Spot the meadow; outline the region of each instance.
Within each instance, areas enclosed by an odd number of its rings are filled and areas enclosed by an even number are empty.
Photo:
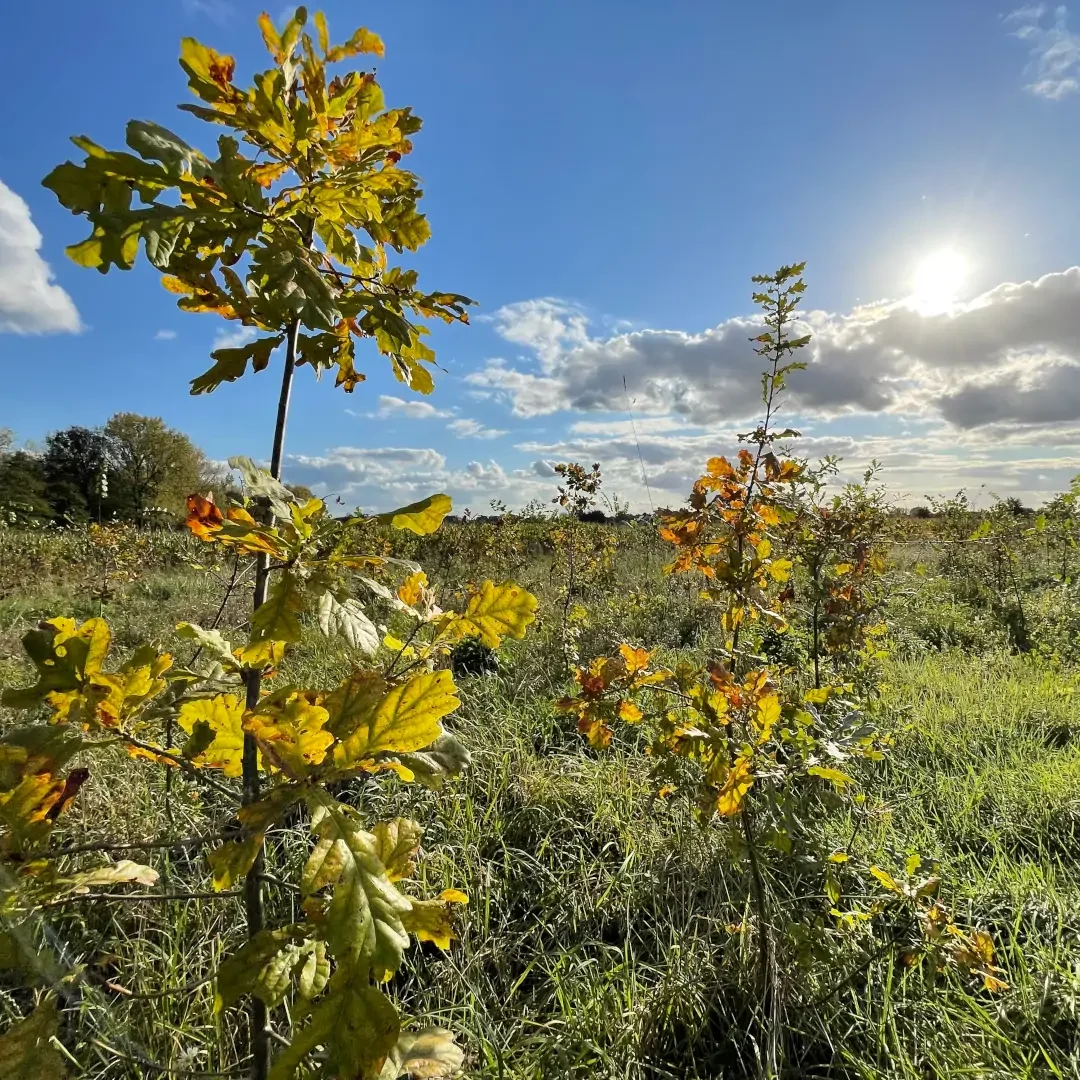
[[[267,469],[236,456],[218,487],[161,497],[165,476],[125,492],[129,524],[104,519],[116,451],[155,420],[120,413],[102,429],[53,433],[42,461],[25,449],[6,456],[0,556],[0,1080],[165,1076],[351,1080],[745,1078],[1069,1077],[1078,1075],[1080,736],[1073,701],[1080,661],[1077,486],[1034,513],[1012,498],[978,513],[962,494],[913,515],[894,510],[872,464],[860,482],[841,482],[839,462],[797,457],[799,432],[777,424],[790,380],[814,378],[802,262],[752,278],[761,408],[733,453],[708,458],[677,508],[607,520],[602,466],[560,461],[551,503],[528,512],[456,517],[444,492],[383,513],[335,517],[329,502],[282,481],[293,378],[306,367],[352,394],[379,353],[403,389],[429,396],[439,373],[427,323],[468,324],[470,297],[420,288],[418,272],[394,262],[429,239],[419,178],[401,165],[421,124],[410,108],[388,108],[373,70],[384,43],[366,27],[333,45],[324,15],[301,8],[280,23],[258,18],[271,66],[243,86],[233,57],[184,37],[180,62],[198,104],[181,105],[217,137],[211,154],[153,122],[132,119],[119,152],[75,136],[83,161],[59,163],[42,182],[90,232],[67,253],[82,268],[128,270],[143,256],[182,311],[220,316],[231,330],[189,387],[196,397],[274,366],[282,378]],[[97,446],[79,485],[53,451]]]
[[[1080,885],[1080,726],[1075,719],[1077,593],[1048,534],[1020,517],[1007,522],[1019,592],[997,589],[1000,552],[992,540],[957,545],[957,531],[978,535],[979,515],[957,506],[931,520],[889,517],[879,538],[888,560],[875,587],[887,632],[873,640],[873,686],[862,702],[890,746],[856,773],[866,803],[814,804],[810,827],[826,847],[897,874],[914,852],[941,877],[941,894],[957,922],[991,934],[1004,988],[991,993],[961,971],[913,961],[918,929],[896,913],[870,933],[842,927],[815,864],[772,866],[768,885],[777,914],[785,1075],[852,1077],[1068,1077],[1080,1071]],[[426,943],[389,986],[406,1016],[457,1032],[471,1077],[729,1077],[758,1075],[760,999],[747,868],[724,818],[703,823],[679,796],[658,800],[640,730],[624,726],[605,750],[593,750],[555,702],[574,687],[567,660],[565,522],[504,517],[445,525],[429,538],[383,536],[401,557],[420,559],[448,601],[478,576],[513,577],[540,598],[537,620],[526,640],[479,659],[451,655],[462,703],[453,728],[472,750],[471,767],[439,792],[370,779],[350,782],[342,796],[374,821],[406,812],[424,823],[423,887],[465,889],[448,953]],[[203,850],[179,841],[173,846],[110,850],[158,869],[160,901],[69,903],[38,913],[38,944],[63,970],[62,1054],[75,1076],[241,1075],[247,1067],[242,1014],[214,1012],[214,970],[245,938],[240,897],[206,899],[208,872]],[[250,581],[228,591],[233,563],[188,534],[120,526],[99,530],[0,531],[0,685],[30,682],[18,639],[44,617],[107,618],[120,651],[147,640],[181,658],[192,650],[172,629],[183,620],[217,625],[236,639],[250,617]],[[685,580],[662,572],[671,552],[651,523],[575,525],[580,532],[569,647],[574,657],[599,655],[624,640],[656,651],[669,664],[698,662],[722,645],[715,611]],[[65,818],[65,842],[89,847],[222,834],[236,811],[218,792],[162,766],[134,770],[121,749],[95,756],[90,776]],[[307,855],[307,829],[297,820],[268,835],[268,913],[277,923],[295,919],[301,902],[291,882]],[[347,645],[315,636],[290,652],[280,675],[292,684],[331,685],[356,662]],[[22,1015],[48,978],[16,963],[3,975],[6,1019]],[[795,629],[775,647],[776,663],[806,665],[807,636]],[[839,907],[869,900],[875,881],[852,877]],[[1027,637],[1018,649],[1013,599],[1025,605]],[[298,1005],[285,1004],[274,1027],[286,1034]]]

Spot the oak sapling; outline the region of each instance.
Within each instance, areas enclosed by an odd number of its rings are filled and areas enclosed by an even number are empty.
[[[240,832],[209,852],[213,891],[225,897],[242,885],[250,939],[218,968],[216,1010],[249,998],[251,1074],[257,1080],[292,1077],[319,1045],[335,1077],[387,1080],[423,1067],[427,1076],[451,1075],[463,1060],[448,1031],[403,1032],[395,1006],[380,987],[398,968],[411,937],[450,947],[452,905],[468,902],[456,888],[426,900],[398,886],[413,873],[423,830],[405,817],[371,825],[330,793],[349,776],[380,774],[437,788],[468,764],[468,752],[441,724],[459,705],[451,673],[437,666],[453,646],[469,636],[496,650],[505,636],[521,637],[534,617],[536,599],[510,583],[483,582],[466,597],[462,612],[442,611],[421,570],[407,573],[359,545],[361,522],[333,518],[319,498],[298,497],[280,482],[294,369],[305,364],[349,393],[366,377],[357,367],[356,340],[372,340],[400,382],[421,393],[432,392],[434,360],[425,320],[467,323],[467,296],[419,289],[417,272],[390,264],[389,252],[416,251],[430,236],[417,176],[400,166],[421,123],[409,108],[388,109],[373,71],[328,70],[352,57],[384,55],[380,37],[362,27],[342,45],[331,45],[325,17],[300,8],[280,29],[266,13],[258,21],[273,64],[247,87],[236,84],[234,59],[186,37],[179,58],[197,102],[180,108],[223,130],[209,155],[153,121],[133,120],[127,126],[128,151],[109,151],[80,135],[73,140],[86,157],[54,168],[44,182],[92,231],[67,252],[79,264],[102,272],[133,267],[141,249],[183,311],[213,313],[246,329],[252,341],[212,351],[213,366],[191,381],[193,395],[265,370],[281,346],[285,354],[268,471],[241,457],[229,462],[243,477],[243,493],[223,507],[199,493],[186,500],[190,532],[254,566],[254,604],[247,641],[234,647],[215,627],[179,624],[199,660],[184,668],[148,644],[120,664],[109,662],[110,629],[104,620],[49,619],[23,640],[40,676],[35,686],[3,693],[8,708],[48,708],[50,721],[5,735],[4,805],[0,843],[34,868],[6,896],[9,911],[30,915],[88,884],[86,878],[59,875],[49,857],[48,837],[86,775],[66,767],[74,753],[118,743],[133,757],[181,770],[239,801]],[[264,838],[297,804],[306,804],[313,836],[299,883],[304,917],[286,926],[264,926]],[[317,629],[345,640],[355,670],[334,689],[282,686],[278,671],[287,650]],[[452,505],[439,493],[382,517],[383,526],[423,536],[437,530]],[[292,996],[296,1027],[272,1064],[267,1013]],[[93,872],[93,882],[155,884],[152,868],[120,863]],[[385,610],[412,625],[405,644],[375,624]]]

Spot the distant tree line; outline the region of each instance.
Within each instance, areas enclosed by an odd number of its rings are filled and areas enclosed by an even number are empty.
[[[118,412],[101,428],[74,426],[49,434],[42,450],[13,449],[13,433],[0,429],[0,523],[34,526],[47,523],[82,524],[95,521],[120,520],[143,524],[183,514],[187,494],[220,487],[225,477],[186,434],[167,426],[161,418]]]

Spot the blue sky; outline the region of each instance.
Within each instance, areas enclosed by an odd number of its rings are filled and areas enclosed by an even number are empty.
[[[432,398],[419,400],[391,379],[373,348],[365,358],[369,380],[349,397],[302,372],[289,433],[288,475],[372,508],[441,488],[481,510],[494,497],[515,504],[552,493],[551,462],[571,458],[601,461],[613,489],[642,507],[648,504],[621,383],[626,376],[639,443],[657,502],[676,502],[710,453],[726,450],[754,412],[755,369],[748,345],[749,275],[806,258],[815,352],[790,402],[791,418],[806,430],[805,454],[842,453],[853,473],[876,455],[902,502],[968,485],[1040,500],[1080,468],[1080,218],[1074,206],[1080,179],[1080,8],[996,6],[983,0],[758,4],[559,0],[540,5],[419,0],[407,5],[325,4],[335,37],[365,21],[388,45],[378,73],[392,105],[411,104],[426,122],[409,165],[423,177],[434,238],[414,261],[426,285],[467,293],[481,302],[473,326],[435,333],[443,375]],[[254,19],[263,5],[242,0],[111,0],[88,16],[86,4],[56,0],[7,12],[8,69],[20,106],[6,113],[0,165],[0,423],[28,441],[71,423],[98,424],[120,409],[161,416],[190,433],[214,458],[267,452],[276,385],[271,371],[196,399],[185,393],[222,329],[213,317],[180,314],[149,267],[104,276],[73,266],[62,251],[85,231],[39,183],[55,163],[76,155],[71,133],[119,147],[128,118],[158,120],[200,146],[211,142],[197,121],[174,108],[188,93],[175,57],[186,34],[233,54],[243,76],[267,66]]]

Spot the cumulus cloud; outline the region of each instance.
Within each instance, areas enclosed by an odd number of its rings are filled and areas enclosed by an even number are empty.
[[[1005,17],[1006,24],[1013,28],[1012,33],[1030,46],[1031,56],[1027,71],[1032,80],[1025,88],[1036,96],[1056,101],[1075,93],[1080,87],[1080,35],[1070,32],[1067,26],[1067,10],[1065,6],[1054,8],[1051,21],[1043,24],[1048,12],[1044,4],[1026,6],[1014,11]]]
[[[1080,470],[1080,439],[1074,435],[1072,453],[1048,452],[1020,458],[1003,446],[977,436],[937,430],[919,434],[854,436],[827,434],[790,440],[791,453],[814,460],[827,456],[840,458],[840,482],[858,481],[872,460],[879,461],[890,498],[907,506],[929,495],[950,495],[965,487],[986,506],[994,494],[1019,496],[1035,504],[1068,487],[1070,478]],[[569,438],[556,442],[524,442],[517,449],[533,456],[532,471],[539,477],[553,476],[552,463],[569,460],[601,462],[604,488],[629,500],[634,509],[681,505],[708,458],[716,454],[732,455],[739,445],[734,431],[711,431],[690,434],[633,438]],[[649,480],[646,489],[642,469]]]
[[[428,402],[416,399],[408,400],[391,395],[379,395],[379,406],[377,412],[365,414],[374,418],[384,418],[399,417],[418,420],[449,417],[452,413],[436,408]]]
[[[1068,375],[1080,361],[1080,325],[1074,315],[1080,303],[1080,266],[1029,281],[1003,284],[943,314],[926,315],[899,301],[862,307],[845,314],[809,310],[801,327],[814,335],[803,355],[810,367],[795,379],[788,401],[790,410],[823,417],[852,413],[886,413],[941,417],[966,429],[1009,420],[1019,424],[1047,424],[1080,419],[1080,390],[1073,390]],[[624,376],[637,413],[698,425],[744,423],[758,413],[760,361],[747,341],[762,329],[755,317],[735,317],[699,333],[651,328],[609,337],[587,337],[573,308],[566,334],[555,332],[548,323],[559,315],[546,305],[542,331],[534,335],[536,360],[526,368],[495,360],[466,377],[469,383],[504,400],[517,416],[532,417],[563,411],[621,412]]]
[[[175,330],[167,329],[159,329],[154,335],[154,340],[161,341],[173,340],[177,338],[177,333]]]
[[[589,340],[587,316],[578,306],[556,298],[547,297],[509,304],[502,307],[492,317],[498,332],[505,340],[522,345],[535,352],[546,362],[556,358],[567,350],[587,344]]]
[[[250,342],[254,341],[257,336],[256,328],[242,325],[238,325],[234,327],[224,327],[217,332],[212,343],[212,349],[238,348]]]
[[[454,496],[456,503],[478,498],[482,501],[520,489],[521,474],[509,474],[495,461],[471,461],[462,468],[449,466],[444,454],[432,448],[363,448],[342,446],[330,449],[321,455],[289,455],[285,470],[287,481],[306,484],[321,495],[335,494],[345,502],[362,506],[366,509],[385,510],[435,492],[444,491]]]
[[[33,223],[28,204],[0,180],[0,332],[31,334],[58,332],[78,332],[81,328],[80,318],[73,301],[64,289],[54,283],[51,269],[39,254],[42,242],[42,235]]]
[[[505,430],[486,427],[477,420],[470,418],[464,418],[451,421],[446,427],[459,438],[493,439],[509,433]]]

